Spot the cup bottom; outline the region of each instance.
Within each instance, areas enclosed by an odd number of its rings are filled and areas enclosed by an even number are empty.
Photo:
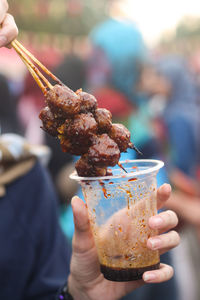
[[[132,281],[142,279],[142,276],[144,272],[152,270],[159,269],[160,263],[159,261],[158,263],[150,266],[139,268],[126,268],[128,269],[122,268],[116,268],[108,267],[104,265],[100,265],[101,271],[101,272],[106,279],[112,281],[116,281],[120,282],[127,281]]]

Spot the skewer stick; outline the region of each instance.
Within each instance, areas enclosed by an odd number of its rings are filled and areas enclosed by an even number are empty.
[[[16,42],[12,42],[12,45],[15,50],[23,60],[23,61],[27,61],[25,62],[30,66],[29,70],[30,72],[30,67],[39,77],[39,78],[43,80],[46,85],[49,89],[52,89],[53,87],[51,84],[44,76],[39,70],[38,68],[34,66],[34,65],[29,59],[21,50],[15,43]]]
[[[62,85],[64,84],[53,74],[41,63],[38,59],[23,46],[19,41],[15,40],[15,44],[24,51],[24,53],[32,59],[41,69],[55,81],[59,84]]]
[[[139,150],[137,148],[133,143],[129,143],[129,148],[130,148],[136,151],[139,155],[143,155],[143,153]]]
[[[45,95],[47,91],[46,88],[41,81],[35,72],[26,61],[22,58],[21,58],[24,63],[34,79],[42,91],[44,95]]]
[[[128,173],[124,167],[123,167],[121,163],[118,162],[118,166],[126,173]]]

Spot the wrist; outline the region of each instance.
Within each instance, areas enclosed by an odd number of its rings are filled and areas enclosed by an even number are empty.
[[[58,295],[57,298],[57,299],[62,300],[74,300],[70,293],[69,293],[68,289],[68,285],[66,284],[61,290]]]
[[[74,279],[73,275],[70,274],[68,278],[68,291],[73,298],[73,300],[92,300],[82,288],[81,290],[80,284]]]

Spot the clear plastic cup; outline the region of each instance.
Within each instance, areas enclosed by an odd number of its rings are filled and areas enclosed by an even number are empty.
[[[127,172],[123,171],[119,166],[111,169],[113,176],[97,177],[79,177],[75,171],[70,177],[80,183],[88,209],[89,218],[97,250],[101,269],[101,271],[106,279],[114,281],[124,281],[137,280],[142,278],[142,274],[146,271],[159,268],[160,261],[159,252],[151,250],[147,248],[147,238],[157,235],[157,231],[149,228],[148,223],[149,218],[157,213],[157,206],[156,197],[157,183],[156,176],[160,168],[164,166],[164,162],[157,160],[128,160],[120,162]]]

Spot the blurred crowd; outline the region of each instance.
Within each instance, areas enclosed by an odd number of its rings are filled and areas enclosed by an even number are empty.
[[[175,279],[158,287],[162,293],[162,299],[198,300],[200,296],[198,281],[200,280],[200,160],[200,83],[199,79],[200,73],[200,53],[186,58],[176,54],[163,55],[146,47],[141,34],[136,25],[129,21],[115,18],[111,18],[93,28],[88,38],[90,47],[87,55],[81,57],[72,51],[65,56],[61,55],[51,49],[45,49],[46,52],[36,53],[37,58],[45,63],[62,82],[75,91],[80,88],[95,95],[98,101],[98,106],[110,109],[115,123],[122,123],[129,128],[134,143],[143,154],[141,158],[131,150],[123,154],[122,159],[147,158],[162,159],[165,163],[165,169],[158,176],[159,185],[168,181],[173,187],[172,195],[166,204],[166,208],[172,209],[178,214],[179,222],[178,229],[183,238],[183,243],[173,252],[170,258],[167,253],[166,260],[172,260],[176,270]],[[17,133],[25,137],[31,144],[48,146],[48,148],[42,146],[37,148],[39,157],[48,156],[48,166],[60,199],[60,222],[64,232],[70,242],[73,234],[73,221],[72,212],[69,202],[72,196],[81,192],[74,182],[68,179],[68,175],[72,172],[75,158],[61,151],[58,141],[48,136],[41,130],[38,115],[40,110],[44,105],[44,97],[30,75],[23,70],[21,78],[12,78],[2,70],[0,76],[0,127],[1,133]],[[160,300],[155,288],[149,286],[139,295],[135,294],[134,298],[127,297],[123,299],[143,299],[142,294],[146,295],[145,300],[149,299]],[[4,55],[16,55],[6,50]],[[51,157],[47,149],[51,150]],[[178,289],[179,299],[176,293]]]

